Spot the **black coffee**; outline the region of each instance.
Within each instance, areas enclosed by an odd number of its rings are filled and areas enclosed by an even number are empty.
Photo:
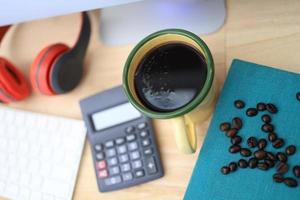
[[[139,64],[134,79],[135,88],[139,98],[145,106],[154,111],[165,112],[173,111],[186,105],[194,99],[202,89],[206,79],[207,73],[207,65],[204,57],[199,51],[188,45],[181,43],[169,43],[160,46],[154,49],[144,56],[142,60]]]

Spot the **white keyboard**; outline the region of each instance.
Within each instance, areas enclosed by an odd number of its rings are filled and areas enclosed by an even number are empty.
[[[18,200],[71,200],[75,184],[86,134],[86,130],[82,121],[27,112],[0,106],[0,196],[11,199]]]

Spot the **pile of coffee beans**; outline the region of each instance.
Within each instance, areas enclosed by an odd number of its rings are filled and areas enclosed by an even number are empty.
[[[249,117],[255,117],[261,112],[266,112],[261,116],[262,126],[259,128],[263,131],[262,135],[266,138],[257,138],[253,136],[246,138],[244,147],[242,144],[244,139],[239,134],[243,126],[243,120],[239,117],[234,117],[231,122],[224,122],[219,125],[219,129],[230,139],[229,153],[235,154],[239,153],[242,158],[237,161],[230,162],[227,166],[223,166],[220,170],[222,174],[226,175],[236,171],[238,168],[245,169],[245,168],[256,169],[266,171],[275,167],[276,172],[273,176],[273,181],[277,183],[283,183],[290,187],[298,187],[298,181],[294,178],[284,176],[290,170],[292,170],[295,177],[300,179],[300,166],[291,167],[288,161],[290,156],[294,155],[296,152],[296,145],[290,145],[286,146],[284,139],[279,137],[279,136],[275,131],[276,126],[272,122],[272,116],[278,112],[278,109],[275,104],[269,103],[259,102],[256,106],[247,108],[245,114]],[[238,109],[244,109],[246,106],[245,102],[241,100],[234,101],[234,106]],[[272,145],[273,152],[265,150],[268,145]],[[283,147],[285,147],[284,151],[277,151]],[[299,94],[299,100],[300,98],[300,92]]]

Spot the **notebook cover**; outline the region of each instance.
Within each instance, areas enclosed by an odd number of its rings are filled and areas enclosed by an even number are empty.
[[[260,128],[262,124],[260,117],[264,112],[259,113],[256,117],[252,118],[247,117],[245,113],[247,107],[255,107],[258,102],[273,102],[278,108],[279,112],[272,117],[276,133],[285,140],[286,144],[295,144],[298,150],[295,155],[289,157],[289,162],[291,166],[300,165],[300,103],[296,98],[296,93],[300,91],[300,75],[298,74],[272,68],[239,60],[234,60],[232,64],[219,99],[206,137],[184,197],[185,200],[273,200],[300,200],[300,182],[298,188],[290,188],[283,184],[273,182],[272,177],[276,170],[274,168],[267,171],[263,171],[256,169],[239,169],[235,172],[228,175],[221,175],[220,168],[232,161],[236,161],[242,157],[238,154],[231,154],[227,151],[230,145],[230,141],[219,129],[219,124],[225,121],[229,121],[236,116],[242,118],[244,125],[239,134],[243,139],[242,146],[246,146],[246,139],[251,136],[259,138],[266,138],[267,134],[262,132]],[[243,99],[246,103],[246,108],[239,110],[234,107],[233,102],[237,99]],[[274,152],[283,151],[287,145],[276,151],[269,142],[266,149]],[[291,169],[285,176],[294,177]]]

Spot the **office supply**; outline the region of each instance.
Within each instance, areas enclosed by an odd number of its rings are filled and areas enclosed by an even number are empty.
[[[75,184],[85,138],[86,130],[82,121],[51,116],[23,111],[0,106],[0,196],[15,200],[33,200],[50,199],[71,200]]]
[[[94,165],[98,186],[100,191],[105,192],[125,188],[153,180],[163,176],[163,171],[159,154],[154,136],[154,132],[150,119],[142,115],[128,102],[126,97],[123,93],[123,88],[120,86],[97,94],[81,101],[80,104],[84,120],[88,130],[88,137],[90,142]]]
[[[243,99],[248,107],[257,103],[257,101],[276,103],[279,111],[273,118],[274,123],[276,123],[276,130],[277,134],[284,138],[286,144],[300,144],[299,132],[300,126],[299,122],[300,116],[296,111],[300,109],[300,103],[295,99],[295,95],[299,89],[300,75],[293,73],[239,60],[234,60],[232,64],[211,123],[188,187],[185,196],[185,200],[200,199],[212,200],[219,199],[227,200],[231,199],[248,200],[252,199],[263,200],[268,199],[277,200],[286,199],[295,200],[299,198],[300,192],[298,189],[292,189],[272,182],[272,176],[276,170],[261,171],[246,169],[240,169],[239,173],[234,173],[229,176],[225,176],[220,173],[220,166],[226,165],[229,160],[239,159],[239,155],[228,154],[223,152],[228,150],[228,142],[219,131],[219,123],[228,120],[233,116],[245,116],[245,110],[233,109],[233,102],[237,99]],[[263,138],[267,136],[256,128],[261,126],[260,116],[252,119],[252,123],[246,122],[241,132],[241,136],[246,140],[251,134],[258,138]],[[299,164],[300,156],[298,153],[288,158],[291,166]],[[292,176],[291,171],[285,176]],[[267,149],[271,149],[270,145]]]
[[[34,60],[30,69],[30,80],[33,88],[43,94],[48,95],[62,94],[70,91],[76,87],[82,78],[83,70],[83,62],[89,42],[91,31],[91,27],[90,20],[87,13],[83,12],[81,16],[81,26],[78,38],[73,47],[69,47],[62,43],[51,44],[41,50]],[[0,57],[0,100],[3,102],[8,103],[25,99],[30,95],[30,86],[25,77],[12,62]],[[1,28],[0,33],[0,42],[7,31],[9,30],[10,26]]]

